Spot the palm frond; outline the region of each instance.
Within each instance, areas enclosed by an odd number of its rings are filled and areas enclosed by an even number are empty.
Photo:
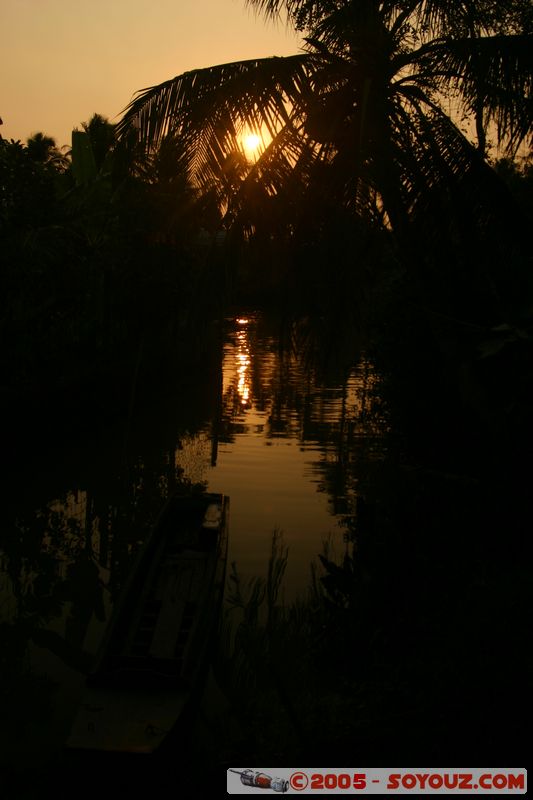
[[[465,35],[475,33],[487,32],[488,20],[483,5],[475,0],[423,0],[417,4],[411,19],[416,28],[423,32],[423,37],[426,41],[441,37],[450,33],[457,35]]]
[[[325,14],[316,23],[313,30],[313,36],[325,44],[332,54],[346,52],[351,58],[358,59],[357,50],[375,46],[376,39],[382,36],[386,30],[383,9],[372,0],[360,0],[356,2],[352,2],[336,4],[329,14]]]
[[[201,122],[214,117],[222,111],[235,110],[245,115],[260,102],[276,102],[284,92],[288,101],[293,101],[300,81],[305,80],[304,66],[307,58],[302,54],[290,57],[274,57],[229,63],[187,72],[160,84],[140,91],[125,110],[124,116],[116,128],[119,137],[132,125],[138,127],[142,139],[155,146],[170,128],[178,128],[185,120]],[[284,114],[278,107],[276,112]]]
[[[338,4],[335,0],[246,0],[247,5],[256,9],[258,13],[262,14],[267,18],[278,20],[285,15],[288,24],[292,25],[299,31],[309,31],[318,20],[334,11]]]
[[[271,137],[275,137],[297,112],[309,90],[309,76],[312,69],[312,59],[304,53],[288,57],[259,59],[220,65],[185,73],[161,84],[141,91],[129,105],[118,127],[118,135],[123,136],[133,128],[137,128],[139,137],[148,149],[156,147],[169,132],[180,135],[186,142],[190,154],[191,174],[203,183],[218,170],[222,170],[228,156],[239,149],[238,136],[241,129],[247,127],[257,130],[266,129]]]
[[[300,6],[304,4],[295,0],[246,0],[246,5],[256,9],[257,13],[262,14],[266,17],[276,20],[280,18],[283,10],[287,11],[290,14],[291,7]]]
[[[472,38],[436,42],[433,46],[426,48],[418,60],[417,66],[424,72],[433,73],[436,87],[442,92],[455,91],[461,99],[464,110],[470,114],[475,114],[482,107],[485,125],[493,121],[496,125],[499,142],[506,141],[510,151],[514,151],[521,142],[532,133],[533,107],[532,91],[533,79],[533,35],[515,35]]]
[[[383,16],[392,37],[401,37],[402,30],[414,13],[417,7],[421,5],[422,0],[409,0],[399,3],[395,0],[386,0],[383,4]]]
[[[398,102],[396,108],[396,123],[393,136],[397,144],[397,156],[400,161],[404,187],[406,192],[406,201],[410,214],[415,215],[426,210],[436,199],[459,193],[463,195],[466,189],[470,194],[469,207],[482,206],[484,189],[491,182],[492,171],[481,155],[445,112],[436,104],[426,99],[423,104],[417,96],[413,95]]]

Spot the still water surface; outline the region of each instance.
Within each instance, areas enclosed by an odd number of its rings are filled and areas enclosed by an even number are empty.
[[[368,364],[362,360],[346,371],[341,384],[329,385],[319,380],[315,370],[293,348],[287,352],[279,349],[279,338],[264,327],[257,316],[248,314],[236,318],[228,331],[224,347],[220,418],[218,422],[181,438],[175,461],[194,481],[206,481],[210,490],[227,492],[231,499],[230,560],[235,560],[240,571],[247,575],[265,573],[273,529],[280,529],[289,548],[286,594],[289,598],[306,590],[310,572],[310,563],[323,548],[324,541],[329,540],[339,554],[343,549],[343,521],[352,513],[358,481],[344,469],[350,443],[363,428],[363,408],[371,381]]]
[[[287,600],[306,592],[312,563],[328,539],[335,553],[342,555],[361,484],[371,463],[383,457],[385,423],[379,411],[375,377],[368,362],[354,348],[326,348],[320,332],[303,323],[281,333],[279,325],[253,312],[226,319],[215,338],[217,343],[198,367],[175,365],[180,380],[144,406],[137,404],[119,429],[105,430],[88,441],[74,441],[59,451],[55,460],[46,454],[45,467],[26,495],[23,508],[17,503],[10,526],[0,542],[0,631],[5,642],[3,666],[11,687],[4,722],[20,736],[19,758],[44,753],[64,736],[80,692],[89,656],[96,651],[114,602],[138,548],[172,484],[177,470],[183,478],[231,496],[229,557],[244,577],[265,574],[273,529],[280,528],[290,551],[284,591]],[[11,749],[17,737],[9,736],[4,726]]]

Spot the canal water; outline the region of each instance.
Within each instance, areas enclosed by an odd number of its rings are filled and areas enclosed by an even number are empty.
[[[0,635],[2,642],[3,693],[2,749],[14,763],[36,763],[48,757],[65,737],[83,685],[83,676],[100,641],[113,606],[135,554],[176,477],[230,495],[230,558],[243,578],[265,575],[273,531],[280,530],[289,553],[284,590],[286,602],[306,594],[312,563],[327,544],[340,557],[347,546],[357,504],[370,465],[383,458],[386,422],[380,410],[377,379],[371,365],[354,343],[340,342],[328,348],[328,336],[319,324],[304,321],[284,327],[259,313],[239,312],[217,326],[208,352],[194,364],[175,363],[175,381],[164,386],[143,403],[134,390],[126,418],[87,437],[73,435],[51,452],[33,453],[38,468],[25,487],[24,499],[14,498],[10,524],[0,540]]]
[[[351,365],[345,365],[336,383],[327,383],[293,341],[291,348],[280,348],[279,333],[268,329],[257,315],[247,314],[233,319],[224,342],[220,417],[215,423],[183,436],[176,451],[176,462],[193,481],[205,481],[210,490],[224,492],[231,497],[231,532],[229,557],[245,576],[264,574],[269,555],[273,530],[280,530],[289,549],[285,593],[288,600],[305,592],[309,582],[311,564],[326,543],[340,555],[345,550],[346,522],[354,510],[358,479],[355,469],[347,469],[347,461],[354,458],[353,445],[357,437],[364,438],[366,446],[375,433],[365,419],[365,412],[375,380],[369,365],[363,358]]]

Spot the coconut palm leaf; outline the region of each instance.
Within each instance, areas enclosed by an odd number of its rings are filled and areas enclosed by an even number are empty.
[[[306,68],[307,57],[303,54],[282,58],[275,57],[225,64],[185,73],[159,85],[140,91],[127,108],[118,128],[119,136],[132,126],[138,127],[141,139],[156,146],[171,129],[201,137],[203,142],[208,141],[210,134],[216,133],[221,143],[225,144],[222,130],[230,140],[235,137],[240,124],[258,128],[263,124],[270,133],[289,119],[290,108],[298,108],[303,89],[308,82]]]
[[[258,13],[262,14],[267,18],[277,20],[285,16],[288,23],[294,25],[297,30],[308,30],[316,20],[320,19],[325,14],[330,14],[339,4],[333,0],[246,0],[246,4],[256,9]]]
[[[436,88],[442,92],[455,91],[461,98],[464,110],[468,113],[474,113],[479,106],[483,107],[485,125],[495,121],[499,141],[507,140],[509,150],[514,151],[523,140],[532,133],[533,107],[532,91],[533,79],[533,35],[501,36],[460,39],[437,42],[420,54],[415,66],[423,73],[433,75]]]
[[[268,18],[275,19],[286,17],[287,21],[299,30],[308,31],[332,14],[349,9],[349,13],[362,14],[371,12],[379,15],[382,20],[397,31],[408,21],[422,31],[430,38],[441,36],[450,29],[458,30],[460,25],[466,31],[472,23],[480,27],[487,26],[492,18],[485,7],[490,4],[481,4],[472,0],[382,0],[378,2],[370,0],[295,0],[247,0],[247,4]],[[511,5],[513,0],[504,0],[504,5]]]
[[[410,22],[423,32],[423,40],[435,39],[450,31],[466,33],[476,27],[478,31],[483,27],[484,17],[481,12],[481,4],[475,0],[421,0],[416,6],[410,18]]]

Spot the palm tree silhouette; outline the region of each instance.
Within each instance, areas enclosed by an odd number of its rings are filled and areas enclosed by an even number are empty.
[[[387,224],[400,233],[409,214],[442,182],[465,174],[485,160],[487,129],[494,129],[497,140],[512,154],[531,131],[531,88],[533,69],[533,39],[529,17],[519,14],[515,0],[505,0],[497,7],[485,0],[248,0],[248,4],[272,19],[284,12],[288,20],[304,37],[303,52],[293,56],[242,61],[187,72],[154,87],[140,91],[127,108],[117,130],[122,136],[134,125],[146,146],[153,148],[169,133],[182,137],[192,178],[201,187],[217,185],[222,196],[229,155],[239,150],[239,134],[244,128],[267,132],[270,142],[256,162],[250,166],[241,188],[259,185],[271,197],[287,191],[296,178],[308,181],[318,167],[326,177],[325,189],[347,206],[358,209],[379,208]],[[477,134],[477,146],[471,143],[460,126],[468,118]]]
[[[37,132],[27,139],[26,145],[27,153],[31,160],[39,163],[51,165],[59,170],[64,170],[68,168],[69,164],[69,160],[65,153],[61,149],[57,147],[56,140],[52,137],[48,136],[41,132]]]
[[[97,170],[101,169],[107,156],[112,152],[116,144],[115,135],[115,126],[105,117],[95,112],[92,117],[86,122],[82,123],[83,131],[88,134]]]

